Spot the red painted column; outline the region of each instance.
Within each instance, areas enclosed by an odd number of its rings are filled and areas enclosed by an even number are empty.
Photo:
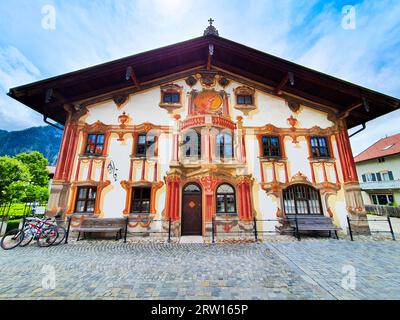
[[[89,162],[89,167],[88,171],[87,180],[91,180],[93,167],[93,159],[90,159]]]
[[[336,162],[334,162],[334,169],[335,173],[336,183],[340,183],[339,177],[338,174]]]
[[[155,162],[154,167],[154,172],[153,181],[156,182],[158,178],[158,162]]]
[[[245,178],[241,178],[237,186],[238,191],[239,203],[239,216],[241,220],[246,220],[251,219],[252,215],[251,204],[250,182],[247,177]]]
[[[342,131],[336,134],[336,139],[338,147],[339,155],[343,176],[344,183],[345,182],[353,181],[357,182],[358,180],[353,156],[347,131]]]
[[[313,162],[310,161],[311,173],[312,177],[312,181],[315,185],[316,182],[314,168]]]
[[[142,161],[141,176],[141,180],[144,181],[145,179],[145,171],[146,161],[145,157]]]
[[[354,158],[352,152],[351,146],[347,130],[341,132],[343,138],[346,156],[347,156],[348,163],[350,175],[350,180],[356,182],[358,182],[358,178],[355,163]]]
[[[259,162],[260,160],[260,164],[261,180],[262,184],[266,183],[265,182],[264,169],[264,167],[263,163],[260,158]]]
[[[225,94],[223,107],[224,115],[229,116],[229,102],[227,94]]]
[[[70,137],[68,145],[68,149],[64,167],[62,179],[68,181],[71,179],[74,161],[76,153],[77,144],[78,144],[79,133],[78,128],[76,124],[71,124],[71,128]]]
[[[327,176],[326,168],[325,166],[325,162],[321,162],[322,167],[323,171],[324,182],[327,182],[328,181]]]
[[[213,216],[215,211],[214,202],[213,200],[215,196],[215,189],[217,185],[220,181],[219,179],[213,176],[206,176],[199,179],[203,187],[206,199],[205,218],[206,221],[210,222]]]
[[[289,183],[288,170],[287,166],[287,162],[284,162],[285,177],[285,182],[286,184]]]
[[[245,137],[242,132],[242,153],[243,151],[242,156],[243,161],[245,164],[247,159],[246,150]]]
[[[272,161],[272,168],[273,182],[276,182],[277,180],[276,174],[275,161]]]
[[[61,144],[60,148],[60,152],[55,173],[54,180],[61,180],[63,175],[64,168],[66,160],[67,150],[67,146],[69,145],[70,133],[71,128],[70,127],[70,123],[67,123],[64,128],[64,130]]]
[[[247,189],[248,205],[248,218],[251,219],[252,219],[253,214],[252,209],[251,192],[251,186],[249,182],[247,185]]]
[[[166,213],[165,215],[168,220],[171,218],[172,220],[171,213],[171,191],[172,193],[171,186],[171,182],[167,182],[167,188],[166,205]]]
[[[179,212],[179,199],[180,191],[179,193],[180,185],[180,178],[177,176],[168,176],[166,179],[167,187],[166,210],[166,219],[172,218],[170,220],[174,221],[178,220],[180,215]]]
[[[175,181],[175,199],[174,210],[175,220],[179,220],[180,215],[179,212],[179,182],[177,181]]]
[[[239,207],[239,216],[240,220],[244,219],[244,215],[245,211],[244,207],[243,190],[243,183],[239,183],[237,187],[238,191]]]

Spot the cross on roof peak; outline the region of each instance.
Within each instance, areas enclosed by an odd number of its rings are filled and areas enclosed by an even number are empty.
[[[218,36],[218,32],[216,28],[212,25],[214,21],[211,17],[208,21],[209,22],[209,26],[207,26],[206,30],[205,30],[203,35],[205,36],[208,35],[214,35]]]

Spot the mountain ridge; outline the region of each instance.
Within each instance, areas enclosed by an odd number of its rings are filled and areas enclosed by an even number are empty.
[[[56,165],[58,154],[62,136],[62,131],[50,126],[38,126],[16,131],[8,131],[0,129],[0,156],[14,156],[22,152],[40,151],[48,160],[50,165]]]

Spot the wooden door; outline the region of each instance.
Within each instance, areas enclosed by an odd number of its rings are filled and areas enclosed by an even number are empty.
[[[201,191],[200,187],[195,184],[190,184],[185,187],[183,191],[182,208],[182,224],[181,235],[202,235],[202,210]]]

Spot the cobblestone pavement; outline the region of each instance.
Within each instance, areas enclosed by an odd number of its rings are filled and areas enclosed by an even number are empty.
[[[394,241],[367,241],[351,242],[347,240],[317,239],[317,240],[306,239],[299,242],[290,240],[253,244],[192,244],[126,243],[110,241],[71,241],[68,245],[46,248],[39,248],[34,245],[7,251],[0,250],[0,299],[12,298],[17,299],[358,299],[391,298],[400,299],[400,279],[399,275],[400,255],[400,245]],[[346,290],[341,287],[343,277],[349,272],[355,272],[355,290],[350,289]],[[55,275],[55,288],[51,288],[53,283],[48,280],[54,269]]]

